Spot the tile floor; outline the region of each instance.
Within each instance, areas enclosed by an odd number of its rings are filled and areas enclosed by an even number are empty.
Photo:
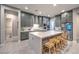
[[[72,43],[71,43],[69,48],[67,49],[69,50],[64,53],[66,54],[79,54],[79,43],[75,42],[74,42]]]
[[[30,47],[28,44],[28,40],[24,40],[26,41],[16,42],[10,42],[4,45],[0,45],[0,54],[35,54],[35,53]],[[64,50],[65,51],[60,52],[63,54],[78,54],[79,52],[79,44],[75,42],[70,42],[69,40],[68,45]]]
[[[0,54],[5,54],[3,53],[8,54],[34,54],[34,50],[33,52],[32,50],[29,46],[28,44],[28,40],[24,40],[26,41],[16,42],[10,42],[4,45],[1,45],[0,48]]]

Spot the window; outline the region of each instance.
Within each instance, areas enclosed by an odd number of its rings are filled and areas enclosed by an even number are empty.
[[[55,24],[55,18],[51,18],[53,19],[50,19],[50,29],[53,30],[54,30]]]

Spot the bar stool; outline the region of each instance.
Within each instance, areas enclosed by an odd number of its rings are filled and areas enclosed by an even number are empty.
[[[56,44],[55,39],[56,41],[57,37],[52,37],[54,38],[49,39],[49,43],[50,42],[54,44],[54,50],[52,47],[51,50],[52,48],[51,53],[56,53]]]
[[[57,39],[55,41],[55,47],[56,53],[60,52],[61,51],[60,48],[60,41],[61,40]]]
[[[48,42],[55,43],[55,40],[58,38],[55,37],[48,40],[50,41]]]
[[[58,36],[57,38],[59,41],[59,47],[61,50],[61,44],[62,46],[61,41],[61,36]]]
[[[48,43],[45,43],[45,46],[49,49],[49,53],[51,53],[52,48],[54,53],[55,52],[55,48],[54,43],[50,42],[46,42]]]
[[[63,32],[61,36],[63,38],[67,40],[67,33],[65,32]]]
[[[55,48],[53,53],[61,52],[60,51],[60,40],[56,37],[51,39],[50,38],[50,42],[54,44],[54,48]]]
[[[49,53],[49,49],[44,45],[42,47],[42,53],[44,54],[45,53]]]
[[[65,48],[67,44],[67,40],[62,37],[61,38],[61,49],[64,49]]]

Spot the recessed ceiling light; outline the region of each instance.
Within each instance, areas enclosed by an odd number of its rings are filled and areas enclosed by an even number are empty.
[[[41,10],[40,12],[39,10],[39,14],[42,14]]]
[[[12,18],[15,17],[11,14],[6,14],[6,18]]]
[[[50,15],[47,16],[50,17]]]
[[[53,4],[53,6],[56,6],[58,4]]]
[[[26,10],[29,9],[27,6],[25,8]]]
[[[63,12],[65,12],[65,10],[60,11]]]

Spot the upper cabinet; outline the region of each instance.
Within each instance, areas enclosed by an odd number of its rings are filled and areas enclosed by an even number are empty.
[[[69,12],[66,12],[62,14],[61,15],[61,21],[63,24],[67,22],[72,22],[72,11],[67,11]]]
[[[34,19],[33,22],[34,24],[38,24],[38,16],[34,15]]]
[[[55,16],[55,27],[61,27],[61,17],[62,16],[59,15]]]
[[[34,23],[35,24],[40,24],[38,25],[42,28],[44,28],[48,29],[50,26],[50,18],[48,17],[40,16],[32,15],[27,13],[21,12],[21,27],[32,27]]]
[[[21,15],[21,27],[28,27],[33,26],[33,20],[34,16],[29,14],[25,13],[22,12]]]
[[[38,23],[40,27],[43,27],[43,17],[39,16],[38,17]]]
[[[72,18],[73,18],[72,13],[72,11],[67,11],[69,12],[66,12],[62,14],[61,15],[61,25],[62,29],[65,28],[65,24],[68,23],[73,23]]]

